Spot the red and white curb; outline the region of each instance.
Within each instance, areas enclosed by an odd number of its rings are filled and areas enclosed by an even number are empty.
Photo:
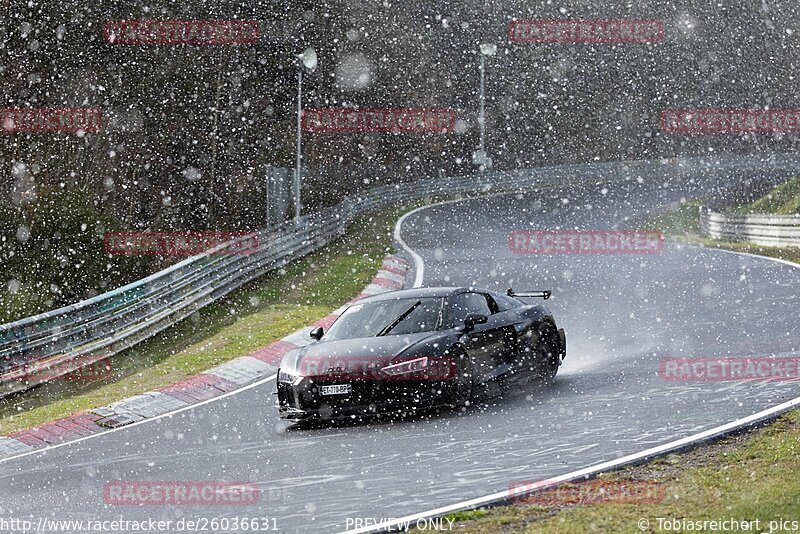
[[[164,415],[246,387],[275,373],[282,357],[291,350],[311,343],[307,327],[264,347],[246,356],[235,359],[197,375],[154,391],[144,393],[95,409],[0,437],[0,459],[16,456],[124,426]],[[409,266],[406,261],[396,256],[391,255],[386,257],[372,282],[350,303],[372,295],[402,289]],[[345,305],[311,325],[326,328],[346,309]]]

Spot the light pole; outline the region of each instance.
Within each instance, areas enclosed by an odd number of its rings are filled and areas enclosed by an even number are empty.
[[[316,52],[313,47],[309,47],[301,54],[297,54],[298,78],[297,115],[296,163],[296,165],[293,188],[295,215],[295,221],[299,220],[301,213],[301,174],[302,152],[302,89],[303,73],[306,69],[310,72],[316,68],[318,61]]]
[[[480,137],[478,150],[473,155],[473,160],[475,164],[480,166],[484,169],[491,168],[492,162],[485,149],[485,57],[492,56],[496,53],[497,48],[495,44],[487,43],[483,43],[479,45],[480,57],[480,97],[479,119]]]

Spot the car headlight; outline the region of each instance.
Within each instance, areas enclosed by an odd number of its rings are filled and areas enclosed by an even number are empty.
[[[425,370],[428,366],[428,357],[423,357],[387,366],[382,368],[382,371],[390,375],[394,376],[416,372]]]
[[[293,385],[297,385],[302,381],[303,377],[298,374],[283,370],[279,370],[278,377],[278,382]]]

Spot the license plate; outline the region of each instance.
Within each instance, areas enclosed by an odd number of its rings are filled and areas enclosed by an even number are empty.
[[[332,395],[349,394],[351,391],[351,384],[339,384],[337,385],[330,385],[321,387],[321,395]]]

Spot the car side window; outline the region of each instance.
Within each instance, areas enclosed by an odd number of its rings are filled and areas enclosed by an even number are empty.
[[[477,293],[463,293],[455,296],[450,299],[450,315],[453,326],[457,326],[463,324],[465,318],[470,314],[480,314],[488,316],[492,314],[485,296]]]
[[[496,302],[498,306],[500,311],[506,311],[519,306],[523,304],[515,299],[502,295],[497,295],[496,297],[492,297]]]
[[[503,311],[496,300],[490,295],[486,294],[482,294],[486,300],[491,314],[495,314]]]

